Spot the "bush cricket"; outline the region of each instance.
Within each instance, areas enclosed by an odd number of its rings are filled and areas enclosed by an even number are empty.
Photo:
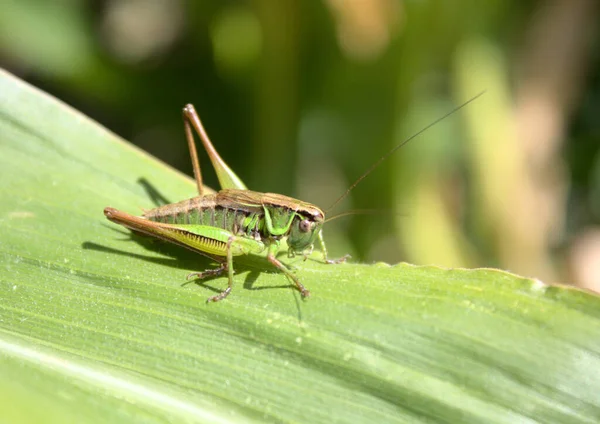
[[[193,105],[189,104],[183,108],[184,129],[191,157],[198,193],[197,197],[147,210],[140,218],[110,207],[104,209],[105,216],[111,221],[138,232],[176,244],[208,257],[220,264],[217,268],[189,274],[186,279],[195,278],[201,279],[211,276],[217,276],[227,272],[229,285],[221,293],[208,298],[206,302],[217,302],[227,297],[233,289],[233,257],[243,255],[265,255],[268,261],[293,281],[303,298],[309,297],[310,293],[291,270],[276,257],[282,240],[287,239],[289,257],[302,254],[306,259],[314,250],[314,244],[318,241],[325,264],[336,264],[345,262],[349,255],[336,259],[329,259],[321,228],[325,221],[325,212],[315,205],[279,194],[255,192],[247,189],[245,185],[223,160],[212,144]],[[216,172],[221,188],[216,194],[205,193],[194,139],[193,130],[198,134]],[[394,152],[431,127],[479,97],[480,93],[403,141],[378,160],[341,195],[327,211],[334,207],[349,194],[352,189]]]

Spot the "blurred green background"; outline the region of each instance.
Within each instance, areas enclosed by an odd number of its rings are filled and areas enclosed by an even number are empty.
[[[354,215],[328,223],[324,233],[333,257],[350,252],[357,260],[435,264],[448,267],[498,267],[548,282],[572,283],[600,291],[600,6],[597,0],[485,0],[320,0],[188,1],[176,0],[3,0],[0,4],[0,60],[3,67],[66,102],[143,149],[191,175],[191,167],[183,133],[181,110],[186,103],[194,103],[217,150],[250,188],[259,191],[281,192],[327,208],[372,164],[407,137],[485,89],[486,94],[412,141],[374,171],[329,216],[349,210],[375,209],[375,215]],[[201,156],[206,182],[216,188],[216,180],[205,156]]]

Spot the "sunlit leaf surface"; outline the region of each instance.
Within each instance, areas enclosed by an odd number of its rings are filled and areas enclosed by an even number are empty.
[[[449,270],[427,267],[350,264],[329,267],[312,260],[295,262],[296,271],[313,295],[304,302],[282,274],[272,273],[258,261],[237,269],[235,290],[225,302],[206,305],[205,299],[227,285],[225,277],[184,286],[186,273],[210,267],[210,261],[183,249],[134,235],[104,219],[103,208],[109,205],[135,214],[168,200],[174,202],[194,195],[194,182],[125,143],[75,111],[5,73],[0,73],[0,399],[0,421],[7,422],[265,422],[538,422],[597,422],[600,414],[600,298],[565,286],[553,287],[496,270]]]

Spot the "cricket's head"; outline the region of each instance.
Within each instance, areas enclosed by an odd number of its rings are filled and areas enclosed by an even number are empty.
[[[311,214],[304,210],[296,212],[295,216],[290,227],[287,242],[290,249],[299,254],[310,248],[313,245],[321,230],[324,222],[324,213],[319,209],[315,207]]]
[[[270,235],[278,237],[283,236],[287,236],[287,243],[291,252],[298,254],[302,254],[313,245],[320,232],[324,222],[324,212],[319,208],[311,203],[305,202],[283,195],[271,193],[261,193],[260,200],[265,212],[266,226]]]

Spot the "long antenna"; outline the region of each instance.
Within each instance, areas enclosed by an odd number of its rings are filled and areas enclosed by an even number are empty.
[[[328,218],[323,222],[329,222],[337,219],[340,218],[351,215],[369,215],[382,214],[386,212],[381,210],[375,209],[355,209],[357,210],[352,210],[341,213]]]
[[[331,211],[336,206],[344,199],[348,196],[351,191],[365,178],[371,173],[385,160],[403,146],[429,129],[448,117],[455,113],[475,100],[485,93],[485,90],[458,106],[412,135],[401,143],[393,148],[379,159],[350,186],[326,211],[327,212]]]

